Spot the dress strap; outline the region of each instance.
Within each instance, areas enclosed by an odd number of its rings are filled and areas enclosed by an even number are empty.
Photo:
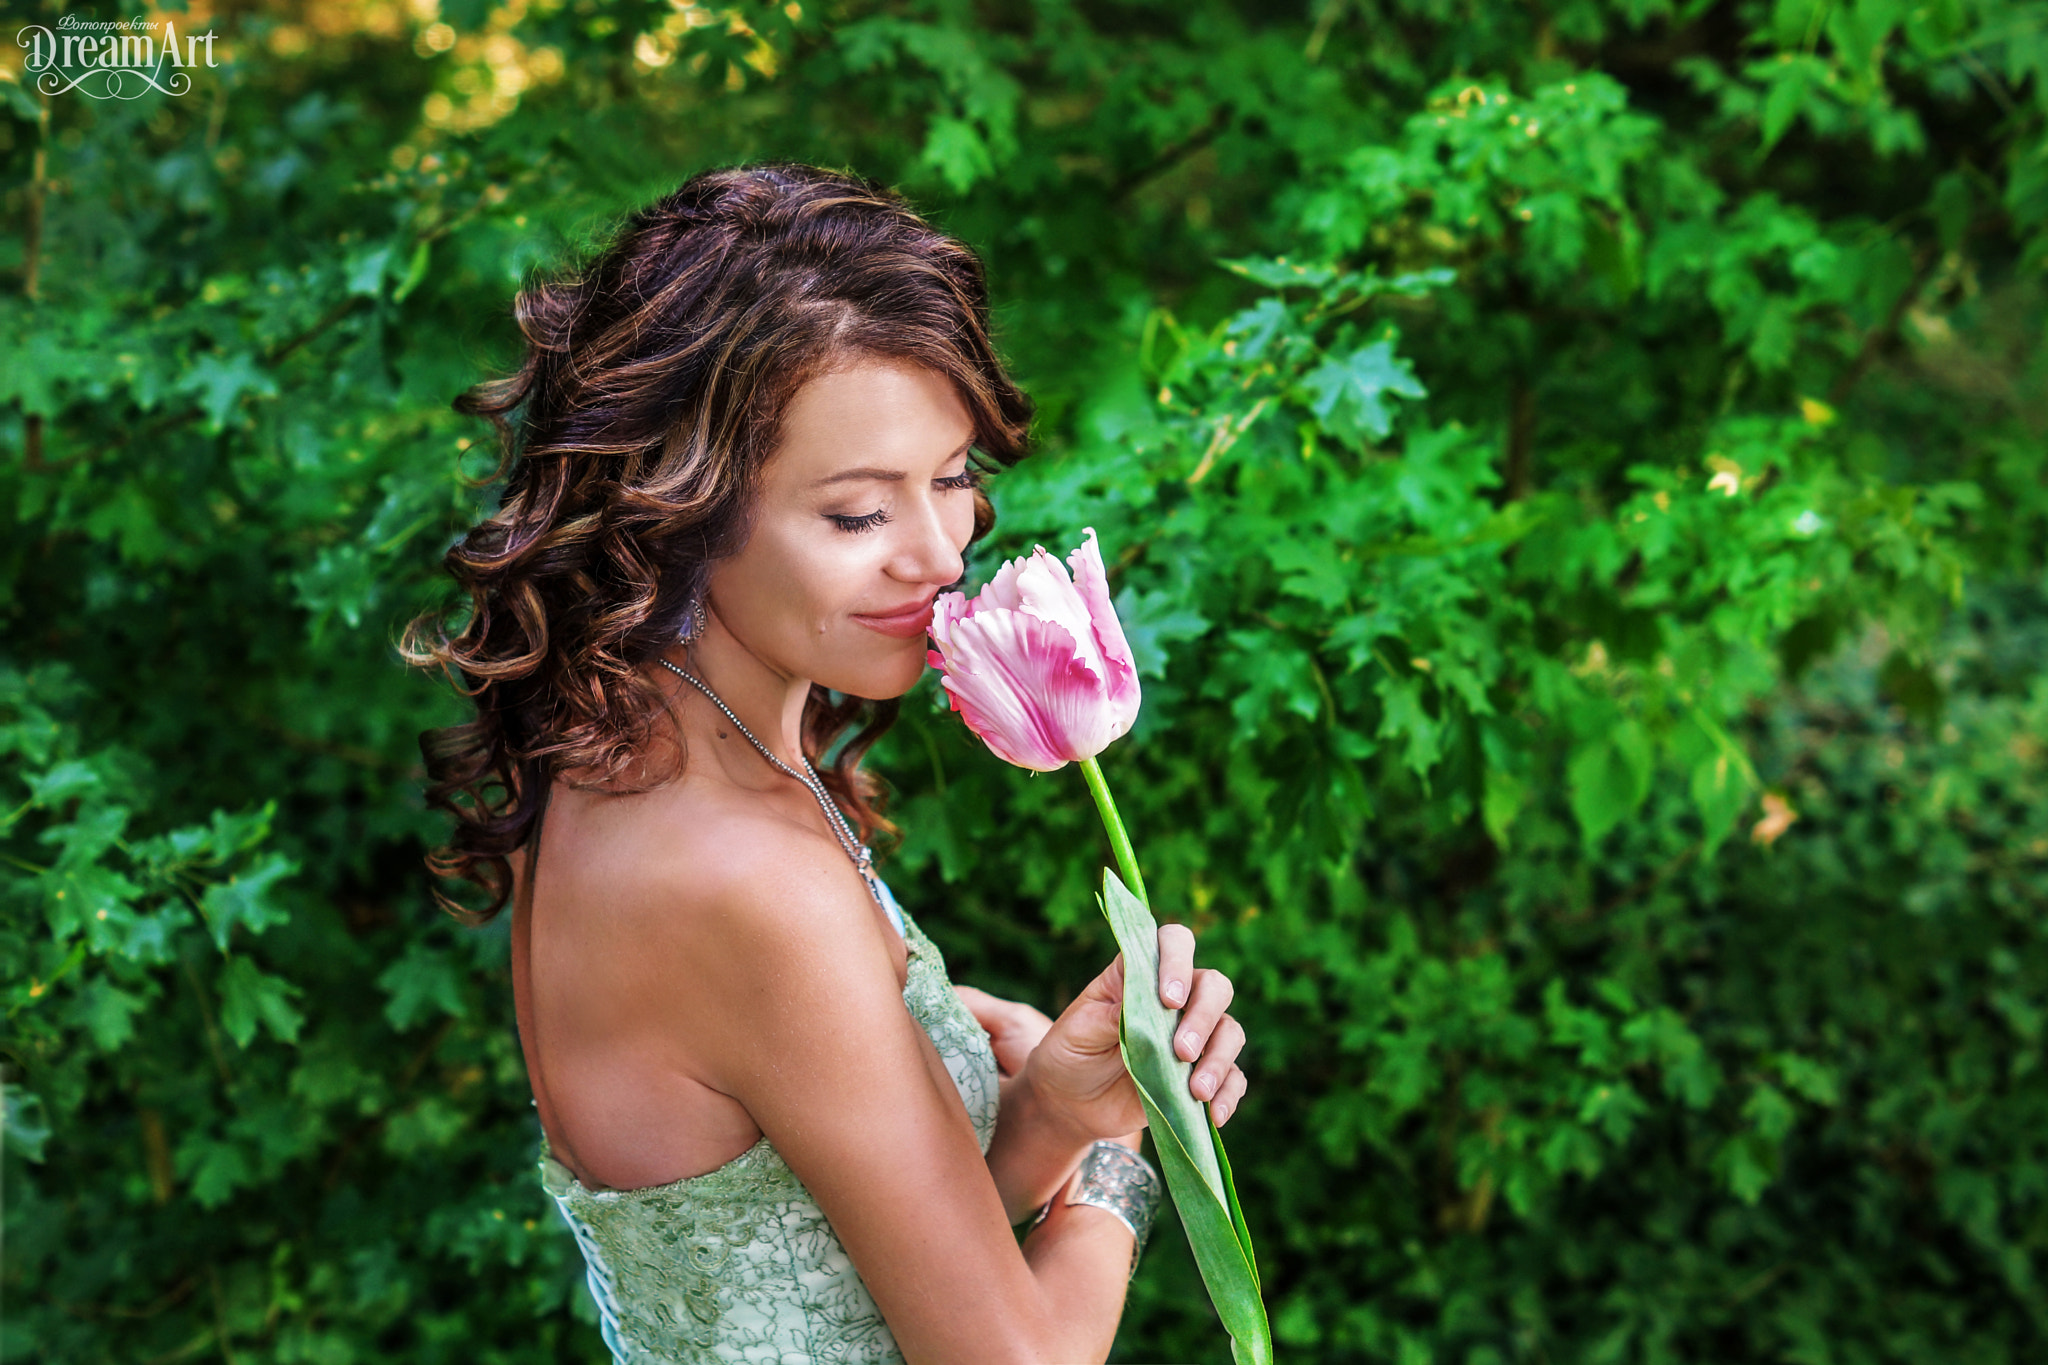
[[[871,877],[871,884],[877,889],[880,902],[899,935],[907,940],[907,933],[901,908],[892,891],[879,877]]]

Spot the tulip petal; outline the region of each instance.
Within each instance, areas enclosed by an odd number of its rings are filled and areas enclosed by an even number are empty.
[[[1041,619],[1058,623],[1076,640],[1078,654],[1098,676],[1106,677],[1108,672],[1092,624],[1089,605],[1076,589],[1064,563],[1039,547],[1024,565],[1014,580],[1014,589],[1019,599],[1019,609]]]
[[[1027,557],[1018,557],[1004,563],[976,596],[971,610],[984,610],[994,608],[1013,610],[1020,606],[1020,598],[1015,582],[1029,561]]]
[[[1066,563],[1038,546],[1031,555],[1008,560],[972,600],[957,591],[939,595],[934,604],[928,661],[941,671],[951,705],[998,756],[1015,765],[1048,772],[1074,760],[1092,757],[1131,728],[1139,708],[1140,692],[1134,658],[1111,601],[1099,546],[1092,527]]]
[[[1104,682],[1079,655],[1077,641],[1066,627],[1022,611],[980,611],[951,625],[942,683],[968,725],[1003,760],[1036,771],[1052,771],[1075,759],[1092,757],[1120,733],[1107,707]]]
[[[956,591],[939,594],[934,600],[932,621],[928,629],[929,634],[943,650],[947,642],[950,626],[956,621],[971,613],[974,608],[964,593]],[[932,660],[934,666],[944,667],[938,660]]]
[[[1133,654],[1110,598],[1105,568],[1094,529],[1085,527],[1083,544],[1068,558],[1074,569],[1075,590],[1087,607],[1095,641],[1108,666],[1106,672],[1109,700],[1122,719],[1122,734],[1135,719],[1140,704],[1140,687]]]
[[[976,613],[970,605],[969,614],[945,624],[939,650],[928,653],[928,660],[943,673],[941,681],[953,710],[961,714],[967,726],[1006,762],[1039,771],[1052,771],[1066,762],[1038,723],[1026,693],[1020,691],[996,651],[989,648],[987,625],[997,617],[1015,614],[992,608]],[[1062,647],[1059,653],[1071,658],[1072,651]],[[936,614],[934,637],[940,636]]]

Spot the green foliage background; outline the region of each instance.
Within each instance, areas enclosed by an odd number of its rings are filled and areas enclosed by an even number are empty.
[[[492,493],[454,393],[513,356],[507,302],[524,273],[700,167],[777,155],[850,166],[894,184],[989,261],[1005,351],[1041,405],[1043,453],[998,482],[1002,524],[976,564],[1099,529],[1148,688],[1138,732],[1105,759],[1154,891],[1236,983],[1253,1090],[1228,1132],[1283,1359],[1376,1362],[2020,1362],[2048,1355],[2048,1091],[2039,1072],[2048,964],[2043,288],[2048,256],[2048,10],[2036,0],[1314,0],[1308,9],[1216,0],[863,0],[713,12],[621,0],[277,0],[170,18],[220,40],[182,97],[37,96],[8,42],[0,308],[0,822],[6,1141],[0,1360],[551,1361],[602,1356],[574,1247],[541,1193],[499,928],[464,932],[429,907],[415,734],[458,715],[449,695],[395,663],[396,625],[439,594],[438,555]],[[1114,952],[1087,890],[1105,858],[1078,775],[1026,778],[979,749],[926,682],[878,756],[907,830],[889,875],[962,979],[1057,1010]],[[1166,1232],[1133,1288],[1115,1360],[1226,1360],[1184,1244]],[[34,0],[9,25],[126,11]]]

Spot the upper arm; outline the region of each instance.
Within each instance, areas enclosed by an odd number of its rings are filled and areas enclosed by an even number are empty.
[[[1039,1286],[1020,1249],[959,1093],[939,1079],[945,1072],[928,1037],[905,1005],[882,927],[855,879],[806,848],[802,856],[731,860],[774,870],[703,898],[671,949],[690,954],[694,999],[678,1002],[708,1082],[740,1102],[824,1211],[909,1362],[1033,1360],[1046,1331]]]

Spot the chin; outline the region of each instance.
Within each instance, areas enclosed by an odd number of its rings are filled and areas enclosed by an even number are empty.
[[[815,680],[833,691],[870,700],[885,700],[901,697],[912,689],[926,670],[927,640],[920,637],[907,642],[901,652],[891,651],[892,657],[863,662],[861,666],[836,672],[829,678],[821,676]]]

